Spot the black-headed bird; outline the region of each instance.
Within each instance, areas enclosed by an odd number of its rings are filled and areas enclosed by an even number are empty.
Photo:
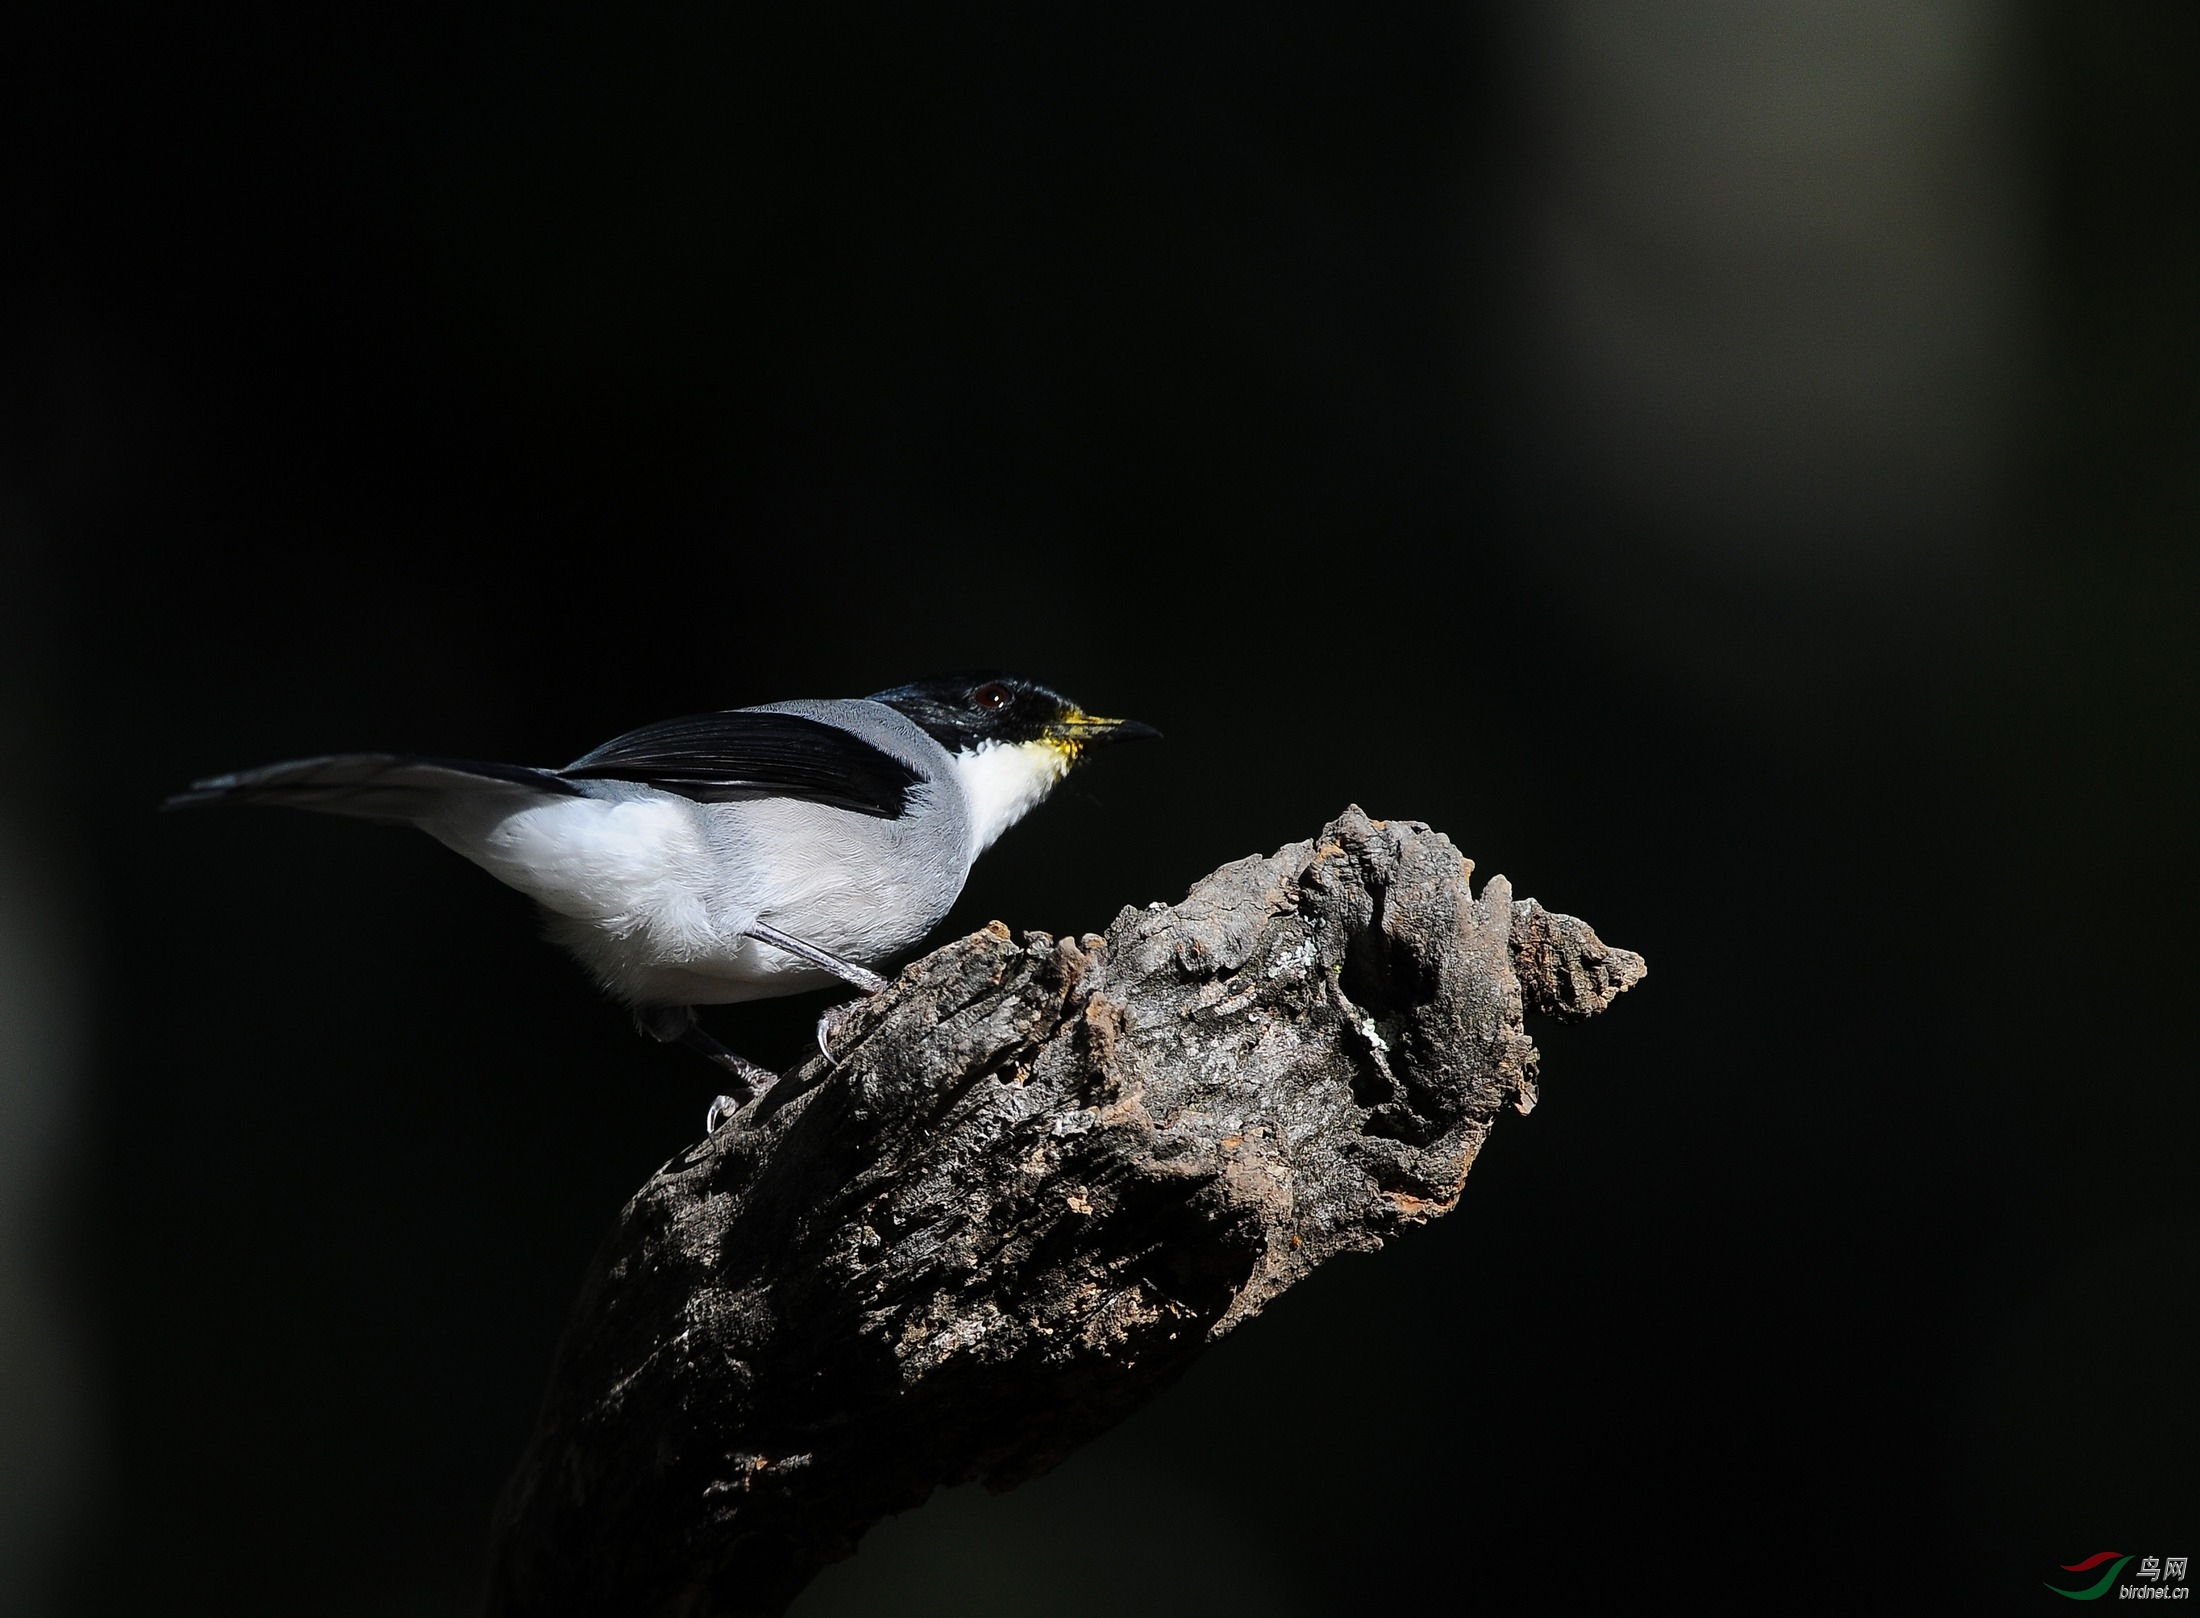
[[[920,941],[948,914],[978,856],[1040,802],[1092,747],[1160,733],[1139,722],[1097,718],[1035,680],[988,672],[926,679],[859,699],[786,701],[665,721],[620,736],[559,769],[376,753],[310,758],[202,780],[167,806],[266,804],[414,825],[541,905],[552,932],[655,1039],[694,1047],[731,1075],[737,1092],[714,1103],[706,1123],[712,1129],[774,1080],[700,1028],[694,1008],[793,994],[843,981],[871,993],[886,986],[873,968]]]

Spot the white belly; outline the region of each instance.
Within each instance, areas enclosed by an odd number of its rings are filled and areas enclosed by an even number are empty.
[[[635,1005],[714,1004],[785,995],[833,985],[837,978],[745,934],[759,920],[857,964],[872,965],[912,945],[937,924],[959,892],[968,860],[926,858],[920,828],[783,798],[713,806],[639,788],[620,798],[554,798],[490,812],[460,808],[426,830],[545,908],[551,935],[576,953],[612,994]]]

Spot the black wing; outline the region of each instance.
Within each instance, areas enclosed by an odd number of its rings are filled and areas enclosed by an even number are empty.
[[[831,725],[798,714],[736,710],[679,718],[644,727],[604,744],[556,774],[571,779],[609,779],[643,783],[705,803],[769,796],[797,798],[882,818],[899,818],[909,790],[923,779],[912,767],[856,736]]]

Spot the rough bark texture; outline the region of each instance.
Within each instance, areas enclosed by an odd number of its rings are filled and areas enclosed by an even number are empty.
[[[999,924],[936,950],[855,1011],[833,1036],[837,1067],[816,1058],[661,1172],[628,1204],[595,1264],[560,1352],[537,1433],[500,1510],[489,1608],[497,1616],[775,1614],[881,1516],[917,1505],[936,1487],[978,1478],[1005,1487],[1043,1471],[1175,1380],[1198,1353],[1334,1253],[1378,1248],[1388,1234],[1451,1209],[1498,1110],[1534,1105],[1536,1051],[1522,1030],[1523,1007],[1565,1019],[1591,1016],[1643,975],[1643,962],[1491,880],[1472,897],[1467,863],[1448,840],[1416,822],[1373,822],[1352,808],[1308,842],[1222,867],[1175,906],[1123,911],[1103,937],[1014,939]]]

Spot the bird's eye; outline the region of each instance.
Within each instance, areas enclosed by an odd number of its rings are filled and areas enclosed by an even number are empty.
[[[992,682],[979,687],[972,694],[971,700],[983,711],[997,712],[1007,707],[1012,699],[1012,693],[1006,685],[998,682]]]

